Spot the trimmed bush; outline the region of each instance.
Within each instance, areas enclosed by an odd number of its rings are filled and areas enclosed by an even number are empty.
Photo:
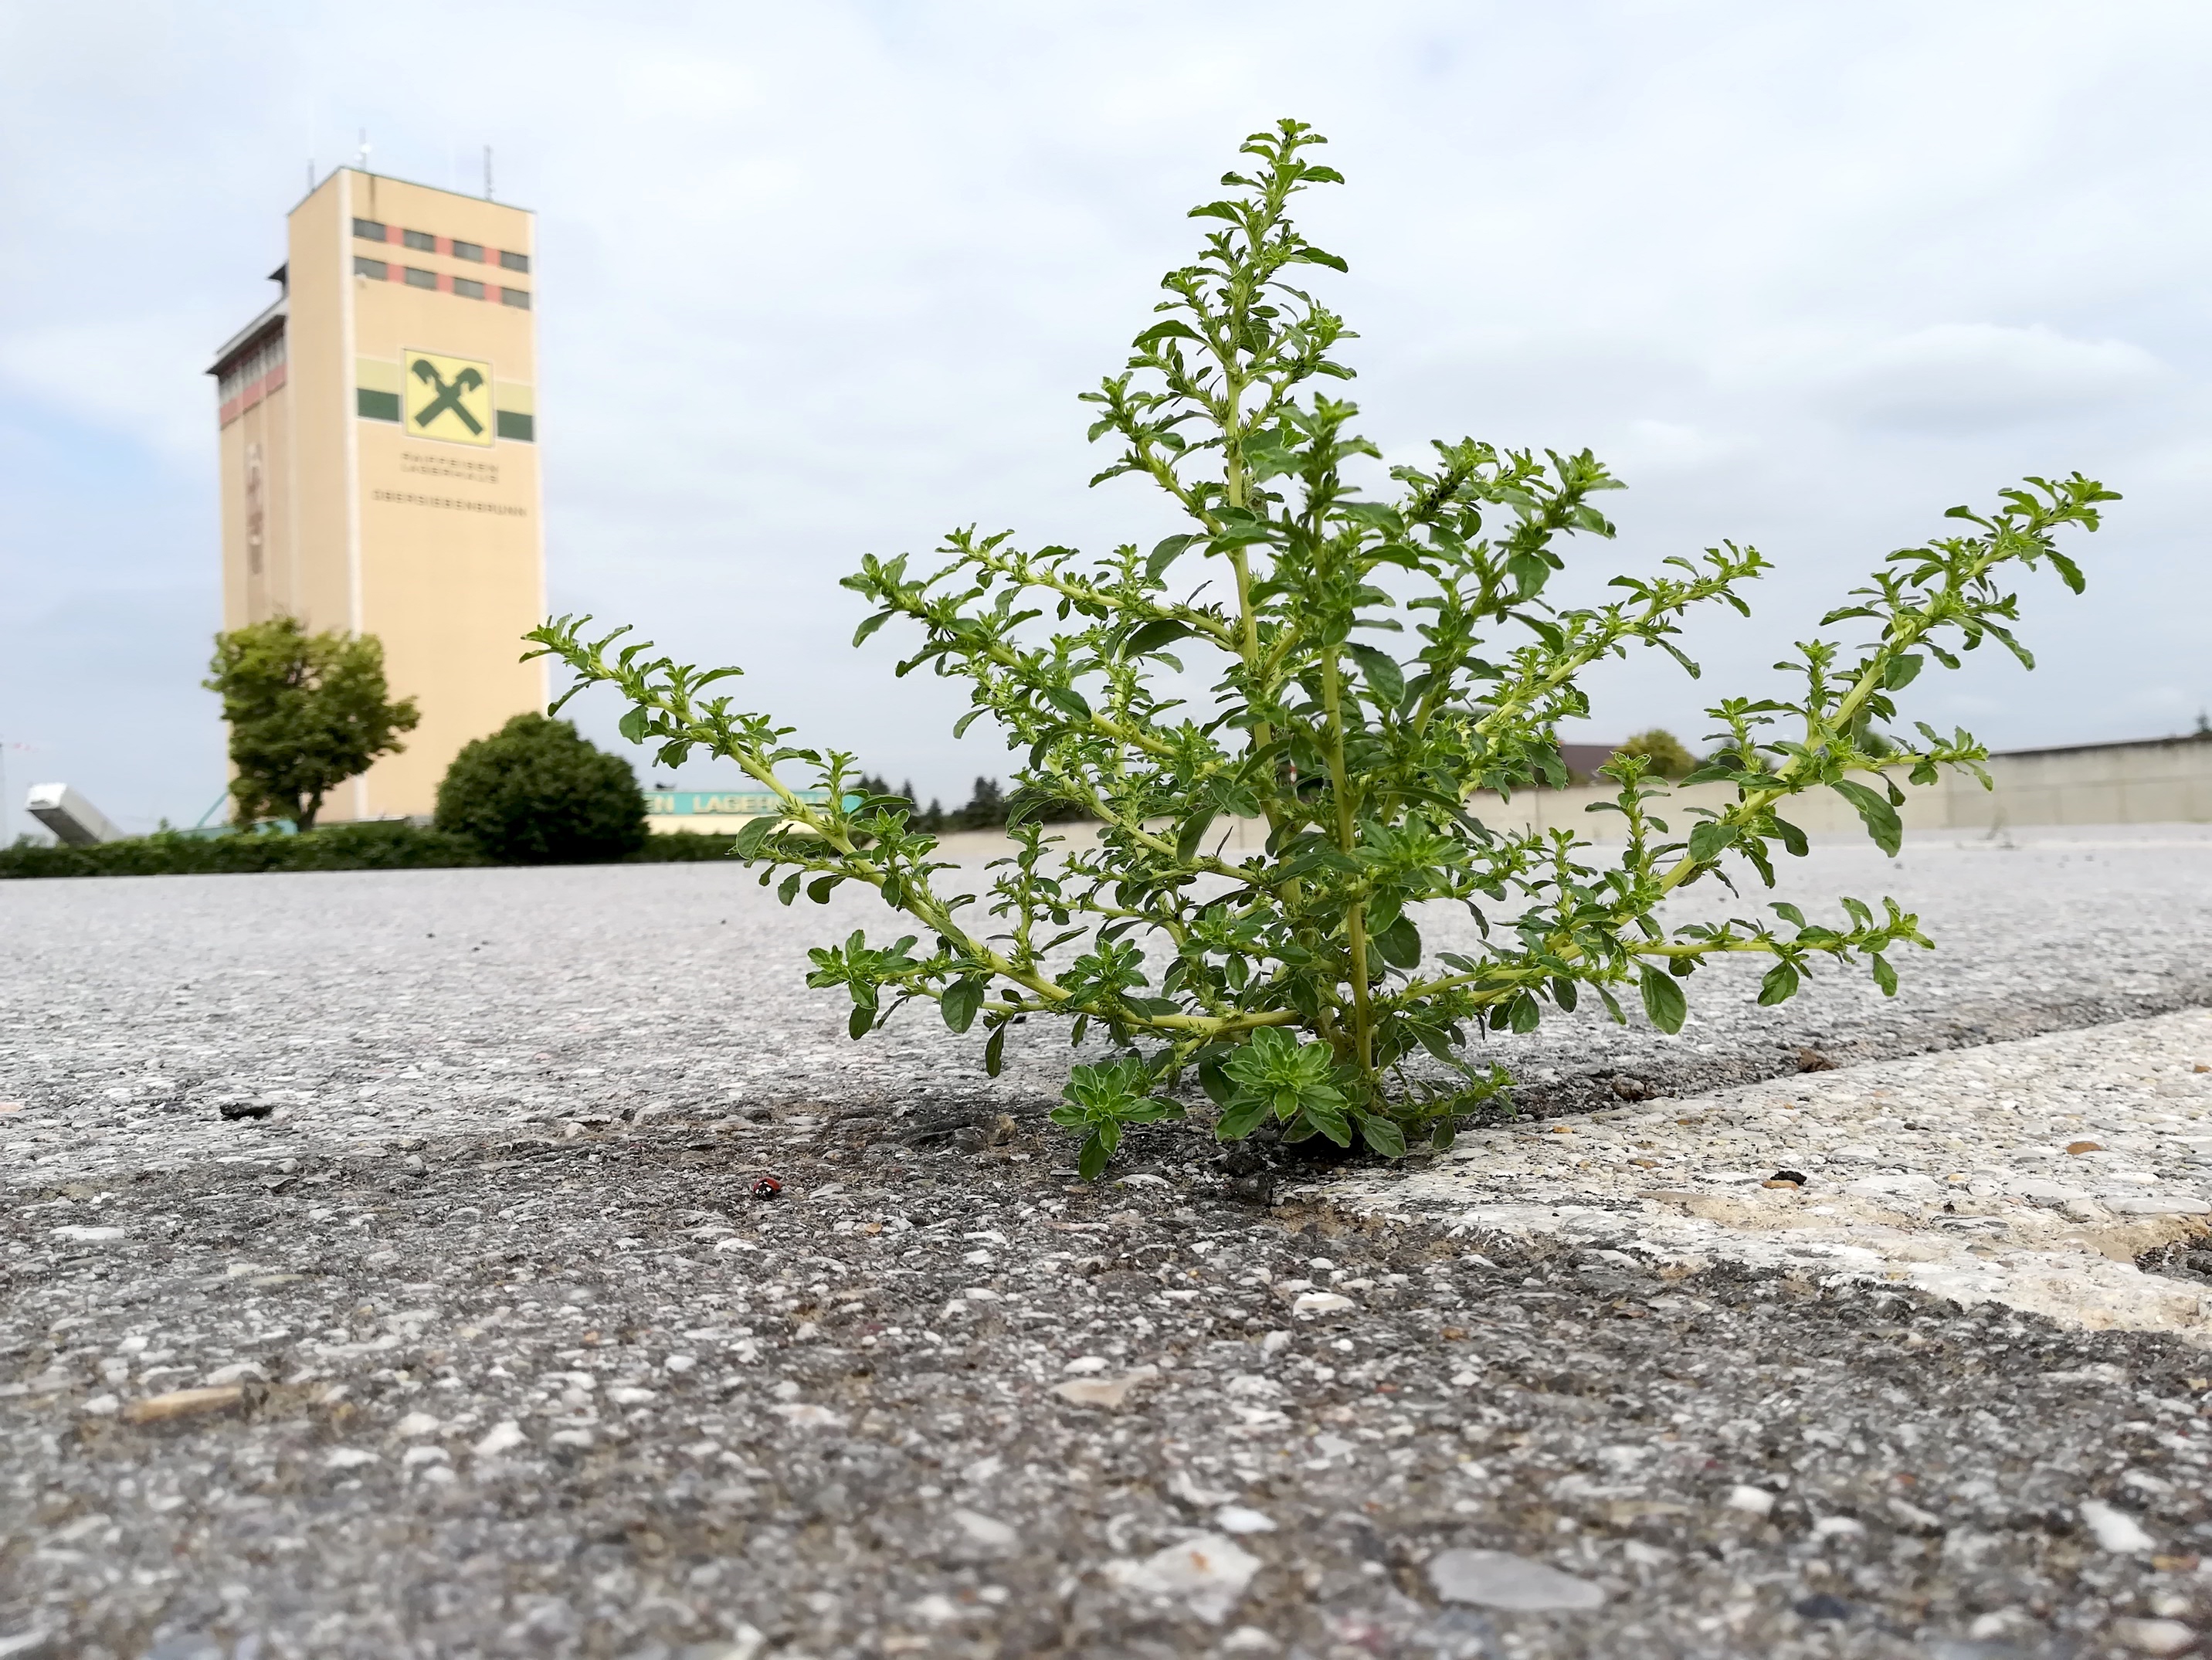
[[[1665,728],[1654,728],[1630,736],[1613,752],[1614,757],[1640,757],[1646,762],[1645,775],[1679,780],[1687,775],[1698,763],[1683,743]]]
[[[641,850],[647,838],[644,798],[628,762],[597,750],[568,722],[527,713],[513,717],[499,733],[463,746],[439,787],[435,818],[438,830],[467,838],[495,862],[524,864],[602,862],[619,860]]]
[[[197,874],[436,867],[480,865],[487,861],[476,845],[465,838],[399,820],[333,825],[299,835],[244,832],[210,836],[167,831],[90,847],[40,846],[24,841],[0,851],[0,879]]]
[[[730,857],[737,838],[733,834],[710,834],[690,831],[647,835],[641,847],[628,856],[626,862],[698,862]]]

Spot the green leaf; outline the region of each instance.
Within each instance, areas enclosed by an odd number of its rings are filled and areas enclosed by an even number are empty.
[[[1800,979],[1799,971],[1791,963],[1783,960],[1776,963],[1762,980],[1758,1002],[1762,1006],[1772,1006],[1785,1001],[1799,990]]]
[[[1798,827],[1777,817],[1772,819],[1776,834],[1783,842],[1787,851],[1794,857],[1806,857],[1809,852],[1809,842],[1803,831]]]
[[[740,828],[732,844],[732,852],[740,860],[750,860],[757,854],[763,842],[780,821],[775,815],[763,815],[748,819]]]
[[[1161,618],[1147,623],[1135,631],[1124,645],[1121,654],[1125,660],[1133,660],[1151,654],[1179,640],[1191,636],[1194,631],[1186,623],[1170,618]]]
[[[983,1002],[987,987],[981,980],[963,977],[945,988],[939,999],[940,1012],[946,1025],[955,1033],[964,1033],[969,1029]]]
[[[1897,812],[1884,794],[1854,781],[1840,779],[1831,787],[1855,806],[1878,848],[1887,856],[1895,857],[1901,847],[1902,826]]]
[[[1509,1005],[1509,1021],[1511,1031],[1519,1034],[1532,1032],[1538,1029],[1541,1019],[1540,1005],[1532,994],[1524,990],[1518,994]]]
[[[1881,954],[1873,954],[1869,960],[1875,981],[1886,996],[1894,996],[1897,991],[1899,982],[1895,970]]]
[[[1346,1115],[1340,1111],[1317,1110],[1310,1106],[1304,1112],[1304,1121],[1339,1147],[1347,1148],[1353,1143],[1353,1128]]]
[[[1885,667],[1883,680],[1884,688],[1888,690],[1899,690],[1910,684],[1917,677],[1924,665],[1924,659],[1919,655],[1907,654],[1891,659]]]
[[[1216,1132],[1217,1140],[1224,1142],[1241,1140],[1249,1135],[1270,1116],[1268,1104],[1264,1099],[1247,1098],[1235,1102],[1224,1110],[1217,1122]]]
[[[1405,681],[1400,665],[1386,654],[1372,647],[1353,644],[1347,647],[1348,654],[1357,662],[1379,706],[1385,709],[1395,709],[1404,698]]]
[[[1178,861],[1188,863],[1195,857],[1204,837],[1213,821],[1216,813],[1210,808],[1204,808],[1186,819],[1177,836],[1176,852]]]
[[[848,1018],[848,1033],[850,1037],[856,1041],[865,1037],[872,1029],[877,1010],[874,1005],[868,1003],[855,1003]]]
[[[1394,968],[1408,970],[1417,967],[1421,958],[1422,943],[1416,926],[1409,916],[1401,914],[1389,927],[1373,935],[1373,942],[1383,961]]]
[[[1370,1151],[1387,1158],[1396,1159],[1405,1157],[1407,1146],[1402,1130],[1397,1123],[1380,1115],[1370,1113],[1360,1116],[1359,1127],[1362,1138]]]
[[[1688,841],[1688,854],[1692,860],[1701,863],[1713,861],[1735,839],[1736,830],[1733,826],[1709,819],[1699,821],[1692,830]]]
[[[645,707],[633,707],[623,714],[618,723],[618,731],[626,740],[634,744],[641,742],[647,735],[652,711]]]
[[[1653,1025],[1664,1033],[1680,1032],[1686,1015],[1686,998],[1676,979],[1647,964],[1641,970],[1640,988],[1644,1010]]]
[[[818,904],[826,903],[841,879],[834,875],[825,875],[807,885],[807,895],[811,901]]]
[[[1110,1162],[1111,1150],[1100,1133],[1095,1129],[1085,1140],[1079,1152],[1078,1167],[1080,1178],[1085,1181],[1097,1181],[1103,1175]]]
[[[993,1030],[987,1043],[985,1052],[986,1075],[997,1077],[1002,1069],[1005,1042],[1007,1026],[1002,1024]]]
[[[1226,1072],[1224,1063],[1229,1057],[1225,1051],[1216,1049],[1202,1055],[1198,1063],[1198,1073],[1202,1090],[1215,1104],[1225,1106],[1235,1098],[1237,1086]]]
[[[1085,699],[1072,688],[1054,685],[1043,688],[1043,695],[1048,701],[1074,720],[1086,721],[1091,718],[1092,710]]]
[[[803,872],[793,872],[785,878],[778,886],[777,894],[780,903],[787,907],[793,903],[803,879]]]
[[[1201,537],[1193,534],[1181,534],[1165,538],[1158,543],[1147,560],[1146,569],[1148,576],[1156,581],[1194,543],[1202,540]]]

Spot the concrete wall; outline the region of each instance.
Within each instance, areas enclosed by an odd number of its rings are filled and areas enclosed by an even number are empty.
[[[1948,773],[1935,786],[1905,787],[1907,800],[1899,813],[1907,830],[1990,830],[2025,826],[2212,822],[2212,741],[2183,739],[1994,754],[1986,764],[1995,787],[1985,792],[1970,774]],[[1486,804],[1478,814],[1498,829],[1574,827],[1593,841],[1622,840],[1620,814],[1587,811],[1618,793],[1609,786],[1517,794],[1510,804]],[[1821,789],[1781,805],[1780,816],[1811,835],[1863,834],[1856,812],[1836,793]],[[1649,805],[1679,836],[1694,822],[1682,807],[1725,807],[1735,793],[1723,785],[1700,785],[1674,790]]]

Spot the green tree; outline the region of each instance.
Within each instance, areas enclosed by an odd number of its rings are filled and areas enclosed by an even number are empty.
[[[1007,806],[1001,787],[997,780],[979,776],[975,780],[970,801],[953,815],[951,822],[959,828],[971,830],[1000,828],[1007,822]]]
[[[1686,775],[1698,763],[1687,747],[1667,730],[1656,727],[1627,738],[1613,752],[1614,757],[1637,757],[1643,760],[1647,775],[1676,781]]]
[[[217,635],[205,688],[219,693],[230,732],[229,757],[235,773],[230,786],[235,821],[247,824],[271,818],[288,818],[301,831],[313,830],[329,791],[363,772],[382,756],[403,752],[398,734],[413,730],[420,718],[414,700],[389,698],[381,643],[376,637],[329,631],[310,635],[296,617],[281,616]]]
[[[642,848],[648,834],[644,798],[628,761],[598,750],[568,722],[530,712],[513,717],[497,733],[465,745],[452,763],[437,792],[436,828],[466,836],[497,861],[521,864],[600,862],[617,860]]]
[[[2094,529],[2111,492],[2079,475],[2005,489],[1991,510],[1952,509],[1957,532],[1893,554],[1796,649],[1795,686],[1711,707],[1724,748],[1688,777],[1733,787],[1723,805],[1668,812],[1641,757],[1613,762],[1626,848],[1483,822],[1491,804],[1538,781],[1564,785],[1556,725],[1588,717],[1587,672],[1640,647],[1675,656],[1684,617],[1715,603],[1742,612],[1764,556],[1730,543],[1613,582],[1603,604],[1575,606],[1546,598],[1573,537],[1610,538],[1598,499],[1620,485],[1592,454],[1515,451],[1464,438],[1385,472],[1342,398],[1344,323],[1298,284],[1345,262],[1304,239],[1286,211],[1296,192],[1340,179],[1311,156],[1317,136],[1288,120],[1248,140],[1225,197],[1193,210],[1208,231],[1196,259],[1173,271],[1123,370],[1086,397],[1114,455],[1097,477],[1149,480],[1184,516],[1182,532],[1098,556],[956,529],[930,569],[870,555],[844,584],[871,605],[854,643],[893,623],[915,639],[901,666],[965,681],[971,705],[956,731],[988,717],[1022,757],[1015,784],[1098,820],[1096,842],[1056,840],[1018,812],[980,897],[897,800],[848,800],[854,757],[793,745],[791,730],[723,690],[735,667],[702,671],[562,617],[530,636],[588,684],[611,684],[629,704],[624,732],[675,764],[696,749],[728,758],[783,800],[782,818],[752,820],[735,844],[787,903],[861,884],[920,926],[885,943],[860,930],[812,952],[810,985],[845,989],[855,1039],[924,999],[958,1032],[981,1026],[994,1073],[1017,1021],[1053,1016],[1124,1051],[1116,1061],[1074,1067],[1058,1120],[1084,1137],[1083,1170],[1103,1170],[1124,1125],[1178,1114],[1165,1089],[1187,1067],[1222,1107],[1215,1134],[1232,1139],[1261,1128],[1397,1154],[1413,1134],[1448,1141],[1455,1120],[1508,1082],[1474,1041],[1485,1027],[1525,1032],[1589,994],[1625,1021],[1624,995],[1665,1031],[1683,1026],[1686,978],[1725,953],[1767,958],[1759,1001],[1782,1002],[1815,964],[1861,964],[1886,992],[1898,982],[1886,952],[1929,943],[1893,899],[1815,921],[1789,903],[1719,921],[1672,921],[1668,897],[1711,874],[1772,881],[1774,854],[1806,852],[1790,798],[1829,790],[1851,803],[1879,847],[1899,847],[1900,782],[1978,766],[1987,751],[1964,731],[1870,745],[1923,666],[1993,641],[2020,655],[2014,576],[2045,566],[2081,588],[2058,533]],[[1439,952],[1425,939],[1423,906],[1462,909],[1475,927],[1469,944]],[[818,777],[828,804],[804,801],[783,772]],[[1255,847],[1228,851],[1231,818],[1255,822]]]

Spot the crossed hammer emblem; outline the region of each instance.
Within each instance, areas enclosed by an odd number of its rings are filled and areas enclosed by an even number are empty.
[[[427,429],[442,411],[451,410],[474,435],[483,432],[483,424],[460,403],[463,397],[483,386],[483,377],[472,367],[463,367],[449,384],[428,361],[417,357],[411,365],[412,374],[434,389],[438,395],[414,417],[416,427]]]

